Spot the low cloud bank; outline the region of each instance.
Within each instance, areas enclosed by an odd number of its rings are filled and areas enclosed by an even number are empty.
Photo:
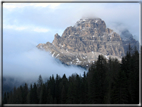
[[[62,74],[66,74],[67,78],[68,77],[73,74],[76,73],[80,75],[82,75],[85,70],[81,68],[74,66],[66,66],[62,64],[50,55],[50,53],[40,50],[35,47],[30,50],[22,53],[16,54],[12,54],[8,56],[4,56],[3,65],[3,77],[12,78],[13,78],[15,82],[17,78],[18,81],[30,83],[32,82],[36,82],[40,74],[44,80],[48,80],[46,79],[53,75],[54,75],[55,78],[57,73],[61,78],[64,75]]]

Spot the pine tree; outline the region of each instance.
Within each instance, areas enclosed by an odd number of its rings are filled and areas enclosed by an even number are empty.
[[[81,86],[82,92],[83,93],[81,98],[82,98],[81,102],[82,100],[82,104],[86,104],[88,101],[88,87],[87,76],[85,72],[84,72],[82,80],[82,86],[81,84],[82,88]]]
[[[42,88],[40,93],[40,97],[39,102],[41,104],[46,104],[47,99],[46,92],[46,87],[44,83],[42,86]]]
[[[34,104],[38,104],[39,102],[37,91],[37,87],[35,82],[33,88],[33,102]]]
[[[30,91],[29,91],[26,98],[26,102],[27,104],[31,104],[30,99]]]
[[[13,104],[13,95],[12,91],[10,91],[8,100],[7,101],[8,104]]]
[[[42,77],[43,76],[39,75],[38,82],[37,86],[38,88],[42,86],[43,82]]]
[[[106,88],[106,92],[104,100],[104,103],[108,104],[112,103],[111,102],[112,97],[111,96],[113,88],[115,81],[117,78],[118,73],[121,69],[120,68],[120,64],[117,59],[115,59],[109,58],[108,62],[106,66],[107,66],[106,76],[105,81]]]
[[[6,92],[4,93],[3,104],[7,104],[7,93]]]
[[[131,71],[129,75],[128,83],[129,87],[128,85],[129,90],[128,91],[130,95],[130,101],[128,102],[138,104],[139,102],[139,54],[137,50],[136,51],[136,47],[135,50],[132,56],[131,61],[132,59],[131,64]]]
[[[52,98],[50,87],[47,91],[47,104],[53,104],[53,96]]]
[[[55,80],[53,74],[51,78],[51,75],[47,83],[47,103],[50,104],[48,103],[53,104],[54,103],[55,93]]]
[[[87,74],[87,78],[88,88],[87,86],[88,90],[88,95],[87,93],[88,99],[88,103],[94,103],[94,93],[95,95],[94,91],[95,93],[94,89],[95,85],[94,87],[95,83],[94,78],[95,80],[94,76],[97,70],[97,62],[95,62],[95,63],[91,65],[91,68],[90,66],[88,73]],[[100,57],[101,56],[97,57],[100,58]]]
[[[75,104],[80,104],[81,103],[80,99],[81,100],[82,89],[81,88],[81,78],[77,73],[75,81],[75,90],[76,88],[75,92],[76,91],[75,95],[76,93],[76,99],[75,97],[76,101],[75,99]]]
[[[67,96],[68,86],[68,81],[65,74],[64,74],[62,78],[60,83],[61,95],[60,96],[61,100],[61,104],[65,104],[67,100]]]
[[[60,99],[61,94],[60,96],[61,91],[59,87],[60,79],[60,78],[57,73],[56,77],[55,88],[55,94],[56,102],[58,105],[61,101],[60,102],[61,98]]]
[[[22,96],[22,86],[21,86],[17,88],[15,86],[14,91],[13,96],[14,94],[13,99],[13,104],[22,104],[22,99],[23,101]]]
[[[39,75],[37,86],[37,91],[38,99],[40,99],[40,95],[42,86],[43,84],[43,80],[41,75]]]
[[[70,104],[75,104],[76,102],[77,95],[76,94],[76,90],[75,81],[76,77],[73,73],[73,75],[69,77],[69,81],[68,86],[69,84],[68,88],[67,99],[67,103]]]
[[[33,87],[31,83],[30,88],[29,99],[28,99],[30,104],[34,104],[33,99]]]
[[[64,85],[62,86],[61,95],[61,104],[65,104],[66,102],[66,94]]]
[[[17,100],[16,95],[16,90],[17,90],[15,86],[14,85],[13,93],[12,91],[12,96],[10,97],[13,97],[12,104],[16,104]]]
[[[27,103],[27,99],[26,101],[28,92],[28,86],[26,82],[23,88],[23,102],[21,103],[26,104]]]
[[[118,74],[118,77],[116,81],[115,82],[115,87],[113,88],[112,95],[112,103],[115,104],[128,104],[129,99],[128,101],[128,99],[129,95],[128,97],[127,84],[128,86],[127,82],[127,78],[126,75],[124,71],[120,71]]]

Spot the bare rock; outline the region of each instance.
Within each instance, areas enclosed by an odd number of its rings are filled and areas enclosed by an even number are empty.
[[[43,49],[50,52],[52,55],[52,56],[57,58],[63,62],[64,63],[69,65],[71,64],[78,65],[82,66],[89,67],[90,64],[97,60],[99,54],[100,55],[104,55],[106,58],[107,59],[110,57],[116,58],[120,60],[121,60],[122,56],[124,56],[127,50],[126,47],[127,42],[132,42],[133,44],[137,44],[136,40],[135,40],[132,38],[129,39],[131,40],[122,40],[122,35],[132,36],[128,31],[122,32],[121,36],[115,32],[111,29],[110,28],[106,28],[106,24],[105,23],[102,19],[98,18],[93,18],[95,19],[80,19],[79,22],[78,20],[74,26],[67,27],[61,36],[56,33],[54,37],[54,39],[52,43],[47,42],[46,44],[39,44],[36,46],[40,49]]]

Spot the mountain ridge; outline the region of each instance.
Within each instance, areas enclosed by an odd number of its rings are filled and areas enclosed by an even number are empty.
[[[128,43],[133,42],[134,45],[137,45],[137,42],[129,32],[130,31],[126,30],[125,31],[121,33],[121,36],[111,29],[106,27],[106,25],[104,21],[102,19],[98,18],[90,18],[86,19],[80,19],[80,20],[76,22],[74,26],[70,26],[66,28],[61,37],[57,32],[54,36],[54,39],[52,43],[48,42],[45,44],[39,44],[38,43],[37,48],[42,49],[51,53],[52,57],[58,58],[59,60],[68,65],[72,65],[71,64],[75,65],[79,65],[85,67],[89,67],[91,64],[92,63],[97,60],[99,54],[100,55],[104,55],[104,56],[107,60],[109,57],[116,58],[120,61],[121,61],[121,58],[126,54]],[[128,40],[122,40],[122,36],[126,35],[125,39],[126,38],[132,37]]]

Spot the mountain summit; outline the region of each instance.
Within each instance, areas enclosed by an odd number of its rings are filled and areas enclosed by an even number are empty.
[[[126,44],[131,41],[136,42],[138,41],[134,41],[133,37],[129,40],[122,40],[121,36],[127,37],[128,39],[130,34],[127,30],[123,32],[122,33],[120,37],[120,35],[115,32],[111,29],[110,28],[106,28],[106,24],[105,23],[102,19],[98,18],[92,18],[90,19],[80,19],[79,22],[78,20],[74,26],[67,27],[63,33],[62,36],[58,35],[58,33],[55,34],[54,39],[52,43],[47,42],[46,44],[39,44],[36,46],[40,49],[42,49],[48,51],[52,54],[53,57],[55,57],[64,63],[68,65],[72,64],[77,65],[79,65],[85,67],[89,67],[89,65],[93,62],[97,60],[98,56],[99,55],[103,55],[108,59],[109,57],[116,58],[119,60],[121,60],[122,56],[124,56],[126,51],[125,48],[126,48]]]

